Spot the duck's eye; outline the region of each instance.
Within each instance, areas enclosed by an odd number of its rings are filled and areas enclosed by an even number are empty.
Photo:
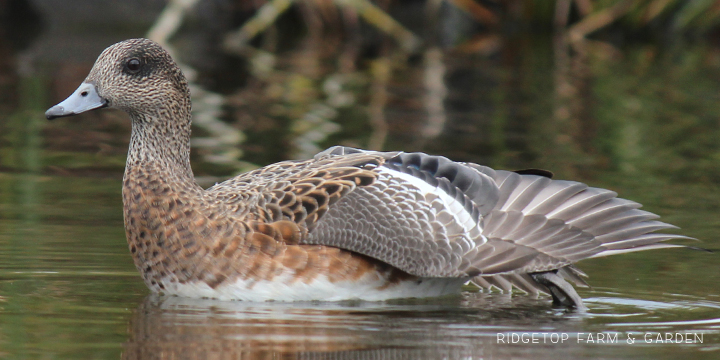
[[[128,60],[126,64],[127,70],[131,73],[137,73],[141,68],[141,64],[140,60],[136,58],[131,58],[133,59]]]

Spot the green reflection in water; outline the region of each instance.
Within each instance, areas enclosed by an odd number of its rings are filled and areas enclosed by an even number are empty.
[[[38,186],[38,180],[40,169],[40,148],[42,141],[40,134],[41,126],[38,109],[42,107],[45,97],[46,87],[42,80],[36,77],[20,78],[19,91],[19,106],[16,112],[8,117],[6,128],[12,131],[6,132],[5,140],[10,140],[11,146],[3,152],[4,163],[14,167],[23,173],[15,178],[0,177],[2,184],[2,205],[3,233],[3,257],[12,258],[23,257],[27,259],[37,259],[40,254],[39,250],[42,245],[38,235],[39,216],[37,211],[41,196]],[[14,301],[18,295],[32,293],[47,286],[42,280],[32,282],[12,281],[6,273],[2,282],[2,299],[5,303],[4,310],[11,313],[27,312],[29,304],[18,301]],[[32,330],[24,320],[13,317],[6,320],[9,327],[3,327],[6,349],[17,350],[32,334]],[[35,262],[31,261],[24,266],[29,272],[36,268]],[[3,266],[9,265],[6,261]]]
[[[146,291],[128,257],[122,227],[119,182],[100,179],[67,178],[44,175],[43,144],[44,111],[47,88],[46,81],[40,77],[30,77],[19,80],[19,107],[4,121],[3,130],[2,166],[12,171],[0,173],[0,321],[0,342],[3,353],[19,358],[36,359],[53,353],[69,358],[98,358],[117,357],[120,345],[124,338],[125,320],[134,298],[142,297]]]

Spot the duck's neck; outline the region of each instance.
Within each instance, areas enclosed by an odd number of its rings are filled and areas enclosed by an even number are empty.
[[[126,178],[135,172],[139,171],[144,173],[148,171],[154,172],[158,179],[177,182],[182,186],[188,186],[197,187],[190,164],[190,117],[188,109],[188,113],[173,111],[173,115],[160,113],[156,114],[131,114],[132,120],[132,132],[125,173]]]

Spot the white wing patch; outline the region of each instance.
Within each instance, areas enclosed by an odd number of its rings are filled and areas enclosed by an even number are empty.
[[[382,166],[379,170],[380,174],[388,177],[400,179],[414,188],[425,198],[428,203],[432,204],[437,220],[444,225],[446,229],[451,229],[456,226],[460,226],[462,230],[459,234],[447,233],[451,237],[461,236],[465,238],[474,244],[471,248],[484,244],[487,240],[482,234],[482,228],[480,223],[475,221],[472,216],[461,203],[441,189],[411,175]]]

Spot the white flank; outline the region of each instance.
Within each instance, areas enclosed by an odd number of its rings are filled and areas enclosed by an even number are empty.
[[[212,298],[221,300],[266,301],[310,301],[314,300],[327,301],[357,300],[378,301],[401,298],[417,298],[442,296],[459,292],[461,287],[469,279],[465,278],[425,278],[413,281],[406,281],[385,286],[386,281],[375,274],[369,274],[356,281],[330,282],[326,276],[320,276],[307,284],[301,281],[293,281],[291,274],[284,274],[269,281],[256,281],[238,280],[232,283],[223,284],[214,289],[203,282],[198,282],[182,284],[163,281],[166,290],[162,291],[167,294],[195,298]]]

